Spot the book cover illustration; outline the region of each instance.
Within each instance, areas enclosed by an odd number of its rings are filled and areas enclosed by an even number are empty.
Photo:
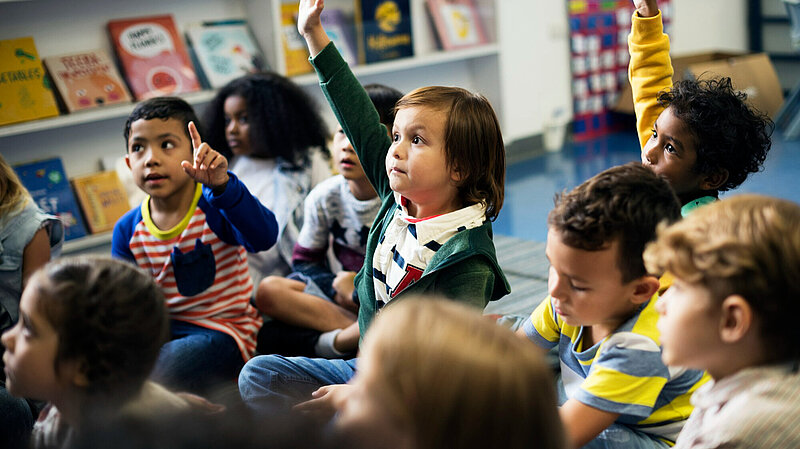
[[[200,90],[200,86],[189,56],[171,15],[158,16],[113,20],[108,22],[108,28],[112,42],[130,88],[137,101],[159,96],[172,95]]]
[[[328,35],[333,42],[345,61],[352,67],[358,64],[358,51],[355,39],[354,21],[348,17],[342,10],[336,9],[325,9],[322,13],[320,19]]]
[[[377,62],[413,56],[413,48],[409,0],[360,0],[356,12],[357,16],[356,21],[360,24],[361,36],[359,47],[361,58],[365,63]]]
[[[118,219],[130,209],[129,203],[125,188],[118,177],[116,171],[105,171],[85,176],[74,178],[72,182],[76,196],[83,212],[88,229],[92,233],[111,231]]]
[[[212,88],[219,88],[236,78],[248,74],[262,71],[266,68],[263,55],[245,20],[227,20],[229,21],[204,22],[187,27],[186,34],[188,46],[203,85]]]
[[[476,6],[472,0],[427,0],[427,4],[442,48],[447,50],[470,47],[487,43],[488,41],[482,25],[481,18]]]
[[[312,72],[313,68],[308,60],[309,55],[305,41],[299,33],[297,29],[297,17],[299,9],[299,2],[281,3],[281,37],[287,76],[297,75]]]
[[[85,236],[86,233],[80,211],[67,178],[60,158],[50,159],[15,165],[14,169],[23,184],[30,193],[35,203],[45,212],[59,217],[64,224],[66,241]]]
[[[125,84],[114,63],[106,51],[98,49],[81,52],[47,57],[43,58],[45,66],[56,87],[62,102],[69,112],[111,104],[130,103],[132,99]]]
[[[50,84],[37,51],[32,36],[14,39],[0,40],[0,125],[26,121],[58,115],[58,107]]]

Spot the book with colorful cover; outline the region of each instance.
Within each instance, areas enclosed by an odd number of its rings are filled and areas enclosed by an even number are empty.
[[[86,233],[80,211],[64,169],[63,164],[59,157],[50,159],[15,165],[14,169],[23,184],[32,196],[34,201],[44,212],[58,216],[64,224],[65,230],[65,241],[85,236]]]
[[[413,46],[409,0],[357,0],[358,4],[356,8],[356,21],[359,25],[361,37],[359,44],[360,59],[367,63],[377,62],[413,56]]]
[[[78,202],[82,209],[87,227],[92,234],[97,233],[111,231],[119,218],[127,212],[130,208],[125,188],[118,177],[116,171],[105,171],[89,175],[73,178],[72,183]]]
[[[205,87],[216,88],[222,87],[230,81],[241,76],[262,71],[266,68],[263,55],[246,21],[242,20],[227,20],[225,21],[208,21],[188,26],[185,32],[190,53],[197,69],[197,73]]]
[[[93,50],[47,57],[44,58],[44,64],[57,89],[62,103],[68,112],[92,108],[105,105],[124,103],[130,103],[132,99],[128,90],[112,59],[104,49]]]
[[[309,55],[305,41],[299,33],[297,29],[297,17],[299,9],[299,2],[287,2],[281,4],[281,38],[287,77],[312,72],[313,68],[308,60]]]
[[[57,116],[59,112],[52,88],[39,57],[32,36],[14,39],[0,40],[0,125],[26,121],[48,117]]]
[[[435,30],[442,48],[448,50],[471,47],[488,43],[488,39],[484,30],[479,12],[473,0],[427,0],[427,5],[433,21]]]
[[[340,9],[331,8],[323,10],[320,18],[322,24],[331,40],[332,40],[344,59],[350,66],[354,66],[358,64],[358,50],[355,39],[354,20],[350,18]]]
[[[108,22],[108,28],[113,46],[130,88],[136,99],[141,100],[159,96],[180,94],[199,90],[200,86],[187,51],[171,15],[112,20]]]

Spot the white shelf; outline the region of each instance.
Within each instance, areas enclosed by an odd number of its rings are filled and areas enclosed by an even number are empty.
[[[98,234],[90,235],[64,242],[62,249],[62,254],[67,255],[85,250],[110,244],[112,239],[112,232],[106,232]]]
[[[490,44],[472,48],[452,51],[440,51],[424,55],[353,67],[353,72],[358,76],[365,76],[404,70],[414,69],[457,61],[480,58],[499,54],[498,44]],[[134,107],[135,103],[120,105],[108,106],[59,116],[0,127],[0,137],[12,136],[65,127],[128,116]],[[205,90],[180,96],[193,105],[210,101],[216,95],[216,90]],[[315,73],[297,76],[291,79],[299,85],[307,86],[316,84],[318,79]]]

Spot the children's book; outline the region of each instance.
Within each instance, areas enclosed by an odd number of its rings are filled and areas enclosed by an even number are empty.
[[[65,232],[65,241],[85,236],[86,233],[80,211],[67,178],[60,158],[50,159],[15,165],[14,169],[23,184],[32,196],[34,201],[44,212],[58,216],[64,224]]]
[[[154,97],[197,91],[200,87],[189,56],[172,17],[168,15],[114,20],[108,22],[108,30],[119,61],[132,92],[138,101]]]
[[[205,87],[216,88],[222,87],[230,81],[241,76],[262,71],[266,68],[263,55],[246,21],[242,20],[227,20],[225,21],[208,21],[188,26],[185,33],[190,54],[195,64],[200,81]]]
[[[74,178],[72,182],[76,196],[83,212],[88,229],[92,233],[111,231],[119,218],[127,212],[130,208],[125,188],[118,177],[116,171],[105,171],[90,175]]]
[[[31,120],[58,115],[58,107],[50,84],[37,51],[32,36],[14,39],[0,40],[0,125]]]
[[[57,89],[62,103],[68,112],[92,108],[105,105],[132,102],[131,97],[126,86],[113,61],[105,50],[98,49],[88,51],[45,57],[44,64]]]
[[[488,42],[482,23],[480,15],[473,0],[427,0],[427,5],[432,18],[437,35],[442,48],[447,50],[470,47],[483,44]]]
[[[362,60],[367,63],[377,62],[413,56],[413,48],[409,0],[357,0],[358,4],[356,8],[356,21],[360,29],[361,38],[359,44],[359,50]]]
[[[331,8],[323,11],[320,18],[323,25],[328,35],[335,45],[348,65],[353,66],[358,65],[358,51],[355,39],[354,20],[350,18],[340,9]]]
[[[312,72],[313,68],[308,60],[309,55],[306,44],[304,40],[297,30],[297,18],[299,7],[299,2],[286,2],[281,4],[281,37],[287,76],[297,75]]]

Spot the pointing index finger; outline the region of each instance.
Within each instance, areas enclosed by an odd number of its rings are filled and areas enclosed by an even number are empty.
[[[203,143],[196,126],[193,121],[190,121],[188,125],[189,132],[192,142],[193,149],[196,151]]]

